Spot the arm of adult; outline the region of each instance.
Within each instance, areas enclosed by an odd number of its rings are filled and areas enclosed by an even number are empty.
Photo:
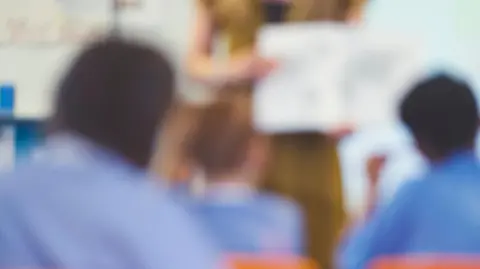
[[[347,19],[346,17],[347,22],[352,24],[356,24],[361,22],[363,18],[363,13],[364,7],[367,3],[367,0],[351,0],[350,2],[350,6],[347,12]]]
[[[205,0],[196,0],[196,12],[188,51],[186,67],[190,77],[197,81],[218,89],[227,86],[247,82],[266,75],[273,67],[273,63],[256,56],[254,53],[248,53],[244,55],[236,55],[229,61],[217,61],[212,57],[213,45],[217,28],[214,16],[210,8],[205,4]]]

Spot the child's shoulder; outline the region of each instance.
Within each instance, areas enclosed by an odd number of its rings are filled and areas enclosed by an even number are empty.
[[[260,197],[261,203],[263,207],[271,209],[279,213],[277,214],[292,216],[297,216],[302,215],[302,211],[300,207],[294,200],[287,197],[282,196],[270,193],[263,193]]]

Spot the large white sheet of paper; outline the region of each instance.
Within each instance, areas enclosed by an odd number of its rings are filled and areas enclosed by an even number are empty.
[[[377,124],[389,124],[394,122],[397,103],[406,90],[413,84],[422,73],[425,59],[421,44],[417,41],[382,33],[376,33],[346,25],[325,23],[307,23],[305,24],[290,24],[279,26],[267,26],[261,30],[258,39],[258,51],[262,56],[279,60],[280,67],[268,77],[258,83],[254,99],[254,120],[257,128],[264,132],[273,133],[311,131],[328,131],[347,125],[359,126]]]

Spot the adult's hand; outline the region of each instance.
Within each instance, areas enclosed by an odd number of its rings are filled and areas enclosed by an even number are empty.
[[[337,141],[339,141],[345,138],[350,135],[354,132],[354,127],[350,125],[346,125],[333,129],[328,132],[327,131],[327,136]]]
[[[271,73],[277,66],[277,62],[271,59],[264,58],[259,56],[255,54],[246,54],[234,56],[231,60],[228,65],[228,74],[229,80],[232,84],[246,82],[251,82],[265,77]]]

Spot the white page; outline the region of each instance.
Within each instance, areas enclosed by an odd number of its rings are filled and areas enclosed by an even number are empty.
[[[395,35],[369,31],[344,25],[325,23],[307,23],[265,27],[260,33],[258,40],[258,51],[263,56],[279,60],[281,67],[257,85],[254,95],[254,121],[259,130],[271,133],[311,131],[327,131],[346,125],[361,126],[394,124],[398,104],[405,91],[411,87],[423,73],[426,58],[420,43],[412,39]]]
[[[356,41],[352,49],[351,57],[345,77],[348,85],[346,88],[345,99],[347,103],[349,117],[357,126],[362,127],[377,125],[393,124],[396,119],[397,110],[401,99],[423,75],[427,61],[426,54],[420,41],[408,38],[395,33],[387,34],[383,32],[368,31],[360,29],[354,33]]]
[[[337,92],[339,75],[344,67],[348,51],[345,32],[347,28],[339,25],[327,25],[319,27],[316,23],[309,24],[291,24],[284,26],[268,26],[262,29],[259,36],[258,45],[259,54],[279,61],[280,67],[267,78],[257,84],[254,99],[254,120],[258,128],[265,132],[318,131],[333,128],[345,121],[343,104],[340,100]]]

